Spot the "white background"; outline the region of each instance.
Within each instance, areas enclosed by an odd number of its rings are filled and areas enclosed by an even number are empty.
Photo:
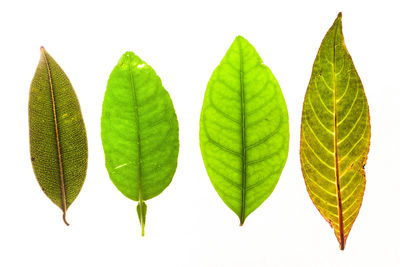
[[[400,22],[398,1],[216,1],[82,1],[0,1],[0,266],[258,266],[400,266],[400,176],[399,172],[400,88]],[[289,157],[277,187],[267,201],[248,217],[243,227],[239,227],[239,219],[220,199],[210,183],[201,158],[198,136],[200,110],[208,80],[234,39],[239,33],[251,42],[278,79],[289,109],[291,135]],[[372,131],[371,148],[366,168],[367,182],[363,205],[348,239],[345,251],[340,251],[332,230],[313,205],[307,193],[300,168],[299,141],[302,103],[311,73],[312,65],[323,37],[335,19],[339,11],[343,11],[343,27],[346,44],[364,85],[370,107]],[[174,103],[180,126],[180,151],[177,171],[171,184],[160,196],[148,201],[146,236],[141,238],[135,203],[123,196],[112,184],[105,169],[100,134],[101,107],[108,77],[122,53],[132,50],[153,67],[161,78]],[[68,211],[69,228],[63,224],[61,210],[49,201],[38,186],[30,164],[27,110],[29,86],[39,59],[39,48],[42,44],[68,74],[79,98],[87,129],[89,145],[89,163],[86,181],[80,194]]]

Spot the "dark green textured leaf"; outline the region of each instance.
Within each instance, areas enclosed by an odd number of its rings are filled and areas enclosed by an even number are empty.
[[[200,121],[200,145],[204,163],[208,174],[215,189],[222,199],[239,217],[241,226],[244,222],[246,217],[264,202],[275,188],[286,161],[288,152],[289,132],[288,117],[286,104],[278,83],[269,68],[263,64],[261,59],[254,47],[244,37],[238,36],[229,49],[219,65],[213,73],[206,90]]]
[[[360,209],[364,193],[366,179],[364,170],[370,143],[370,127],[369,108],[362,84],[349,53],[346,48],[342,31],[341,12],[327,33],[322,42],[314,63],[312,74],[305,98],[303,108],[301,135],[300,155],[303,174],[309,194],[313,202],[322,215],[334,229],[335,234],[340,244],[340,249],[344,249],[347,238]]]
[[[65,218],[67,209],[78,195],[83,185],[86,174],[87,167],[88,153],[86,132],[78,100],[69,80],[63,71],[45,49],[41,47],[41,57],[35,74],[31,84],[29,102],[29,119],[30,141],[31,160],[34,172],[41,187],[47,196],[58,206],[62,209],[64,222],[68,225]]]
[[[142,229],[142,235],[144,235],[145,218],[147,207],[144,201],[159,195],[170,183],[176,170],[179,145],[178,130],[178,123],[172,101],[168,93],[163,87],[160,79],[152,68],[132,52],[126,52],[121,58],[109,77],[107,88],[104,99],[101,123],[101,133],[107,168],[110,177],[115,186],[127,197],[139,202],[137,210]]]

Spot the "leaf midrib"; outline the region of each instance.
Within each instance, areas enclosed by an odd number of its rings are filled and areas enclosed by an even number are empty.
[[[138,196],[140,216],[140,221],[142,229],[142,235],[144,235],[144,215],[143,217],[144,211],[143,205],[142,180],[142,163],[141,142],[140,131],[139,118],[136,89],[134,78],[132,72],[131,66],[131,62],[128,62],[128,68],[130,80],[130,82],[132,90],[133,104],[134,114],[136,122],[137,140],[138,162]]]
[[[246,127],[245,120],[245,110],[244,87],[244,83],[243,60],[243,56],[241,42],[239,39],[239,46],[240,66],[240,70],[239,68],[240,76],[241,99],[241,115],[242,137],[242,189],[241,187],[242,193],[241,210],[240,221],[240,225],[243,225],[245,218],[246,193],[246,181],[247,177],[246,162],[246,130],[245,125]]]
[[[140,131],[139,118],[137,101],[137,97],[135,83],[134,78],[132,74],[132,70],[130,64],[130,62],[128,62],[128,66],[130,82],[132,91],[133,105],[135,119],[136,123],[137,141],[138,161],[138,171],[139,197],[139,201],[142,200],[142,169],[141,142]]]
[[[50,90],[52,103],[52,107],[54,123],[55,132],[57,148],[58,161],[59,165],[60,188],[61,194],[61,200],[63,215],[63,220],[66,225],[70,225],[69,224],[66,220],[66,212],[67,208],[66,197],[65,185],[63,167],[61,148],[58,127],[58,123],[56,111],[56,107],[54,90],[53,86],[52,75],[46,54],[46,53],[43,47],[42,51],[48,75]]]
[[[342,198],[341,196],[340,175],[339,171],[338,148],[338,144],[337,137],[338,133],[337,120],[337,93],[336,70],[336,40],[337,34],[339,27],[337,24],[336,26],[333,43],[333,62],[332,66],[333,70],[334,86],[333,84],[334,94],[334,149],[335,165],[336,187],[337,192],[338,214],[339,227],[340,243],[340,249],[343,250],[345,245],[344,233],[343,218]]]

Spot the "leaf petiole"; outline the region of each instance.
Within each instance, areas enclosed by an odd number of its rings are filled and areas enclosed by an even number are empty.
[[[140,199],[138,204],[137,207],[137,212],[141,226],[141,235],[144,236],[145,232],[144,232],[146,216],[147,208],[147,206],[143,200],[144,199]]]

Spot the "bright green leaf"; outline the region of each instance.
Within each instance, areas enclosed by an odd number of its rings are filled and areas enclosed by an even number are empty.
[[[63,71],[45,49],[41,47],[41,57],[35,74],[31,84],[29,100],[29,120],[31,160],[34,172],[41,187],[46,195],[58,206],[62,209],[64,222],[68,225],[65,216],[68,208],[78,195],[83,185],[86,174],[88,155],[87,140],[85,128],[78,100],[69,80]]]
[[[369,149],[370,139],[370,122],[368,105],[361,81],[357,73],[352,60],[345,46],[342,31],[341,12],[323,40],[314,63],[311,79],[305,96],[302,119],[300,152],[302,169],[308,192],[313,202],[322,215],[334,229],[335,234],[343,251],[351,228],[358,214],[362,202],[365,186],[365,174],[364,167]]]
[[[273,191],[278,181],[286,161],[288,152],[289,133],[288,118],[286,104],[278,83],[269,68],[265,66],[254,47],[243,37],[238,36],[229,49],[219,65],[213,73],[206,90],[200,121],[200,145],[204,163],[208,174],[214,187],[221,198],[239,217],[242,226],[247,216],[263,203]]]
[[[101,123],[101,134],[107,168],[110,178],[119,191],[127,197],[138,202],[137,210],[142,229],[142,235],[144,235],[145,218],[147,207],[144,201],[159,195],[170,183],[176,170],[179,145],[178,130],[178,123],[172,101],[168,93],[163,87],[160,79],[152,68],[132,52],[126,52],[121,58],[109,77],[107,88],[104,99]]]

